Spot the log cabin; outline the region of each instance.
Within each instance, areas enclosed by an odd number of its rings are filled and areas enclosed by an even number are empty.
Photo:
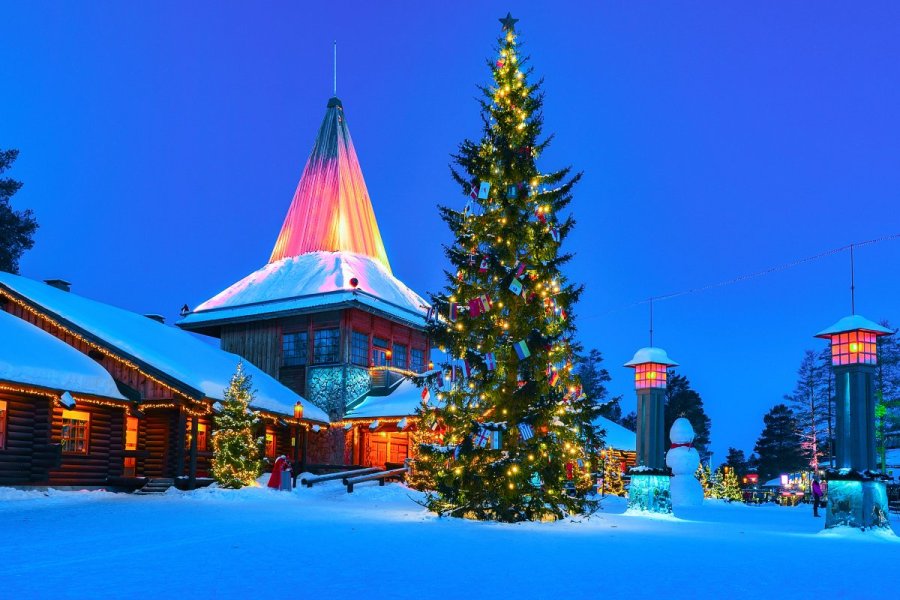
[[[372,394],[384,396],[395,392],[403,379],[429,369],[430,345],[425,332],[428,303],[393,275],[340,100],[332,97],[268,263],[185,314],[178,327],[220,339],[221,349],[240,355],[326,412],[334,423],[342,419],[350,407]],[[350,464],[357,461],[343,428],[335,425],[326,435],[315,436],[316,454],[330,464]]]
[[[108,478],[120,475],[127,460],[124,455],[126,421],[134,409],[134,403],[121,394],[110,374],[92,359],[37,327],[0,310],[0,404],[0,485],[39,486],[104,485]]]
[[[104,479],[94,472],[84,478],[72,477],[66,483],[73,485],[116,485],[136,487],[149,479],[182,479],[189,488],[208,473],[212,456],[213,417],[216,403],[221,401],[241,358],[212,346],[175,327],[165,325],[156,317],[142,315],[88,299],[70,292],[65,282],[53,281],[53,285],[6,273],[0,273],[0,307],[7,313],[56,338],[98,365],[110,376],[120,397],[110,401],[134,404],[126,415],[119,409],[117,418],[91,414],[94,424],[91,435],[99,435],[101,424],[109,429],[107,445],[92,440],[92,455],[111,454],[113,467]],[[256,393],[250,407],[261,413],[260,436],[265,436],[265,456],[271,460],[282,453],[302,463],[309,459],[310,432],[328,426],[328,415],[262,371],[245,363]],[[33,424],[33,434],[37,440],[47,424],[36,414]],[[54,434],[63,423],[54,416]]]

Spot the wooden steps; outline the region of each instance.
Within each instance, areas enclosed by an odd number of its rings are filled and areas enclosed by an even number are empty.
[[[160,494],[165,493],[168,489],[174,485],[174,479],[170,478],[151,478],[143,487],[135,491],[134,493],[139,495]]]

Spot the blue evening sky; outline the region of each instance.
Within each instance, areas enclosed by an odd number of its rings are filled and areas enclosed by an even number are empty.
[[[900,232],[900,78],[898,74],[900,4],[819,2],[540,3],[460,2],[156,2],[3,3],[0,43],[0,147],[22,150],[11,175],[25,183],[13,206],[33,209],[41,225],[35,247],[22,260],[21,273],[32,278],[68,278],[80,294],[141,312],[161,312],[173,322],[182,303],[194,306],[266,263],[331,93],[332,39],[339,43],[339,95],[342,99],[395,274],[423,295],[442,286],[441,242],[449,238],[434,206],[464,202],[448,174],[449,155],[463,138],[480,133],[475,84],[486,83],[500,16],[512,10],[537,73],[545,78],[545,127],[557,137],[540,164],[546,170],[569,164],[586,173],[572,206],[579,225],[566,244],[578,254],[568,273],[587,287],[576,316],[584,345],[601,349],[627,411],[634,406],[628,370],[619,366],[647,341],[647,307],[631,305],[644,298],[720,281],[858,241]],[[791,389],[803,350],[824,345],[810,336],[849,312],[849,257],[844,253],[758,279],[656,304],[656,344],[665,347],[704,398],[718,463],[730,444],[750,451],[762,427],[762,415]],[[900,322],[900,239],[862,248],[857,253],[858,311],[870,318]]]

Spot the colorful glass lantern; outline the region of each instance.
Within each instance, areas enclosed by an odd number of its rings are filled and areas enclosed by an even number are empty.
[[[302,403],[298,401],[298,402],[295,403],[294,410],[294,418],[297,419],[301,419],[303,415],[303,407]]]
[[[830,327],[818,333],[816,337],[830,340],[831,344],[833,366],[860,364],[876,365],[877,359],[877,337],[892,334],[891,330],[858,315],[852,315],[842,319]]]
[[[635,368],[635,389],[639,390],[646,389],[665,389],[667,382],[667,368],[679,365],[670,359],[664,349],[652,347],[646,347],[637,351],[634,356],[625,366]]]

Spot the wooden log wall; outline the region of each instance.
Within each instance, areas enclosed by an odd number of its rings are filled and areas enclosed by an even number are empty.
[[[35,449],[49,444],[49,399],[42,396],[0,391],[0,400],[7,402],[7,431],[5,448],[0,451],[0,485],[19,485],[31,483],[36,477],[46,478],[46,468],[42,474],[35,460]]]
[[[231,325],[223,327],[221,337],[221,348],[225,350],[239,355],[273,377],[278,378],[281,365],[281,329],[279,323],[274,320],[264,321]]]
[[[124,409],[78,403],[75,410],[90,414],[88,449],[87,454],[62,453],[61,465],[57,468],[50,469],[46,483],[50,485],[67,486],[100,486],[105,484],[109,476],[121,476],[124,441]],[[52,439],[56,442],[61,441],[63,409],[56,406],[53,410],[51,423]]]

